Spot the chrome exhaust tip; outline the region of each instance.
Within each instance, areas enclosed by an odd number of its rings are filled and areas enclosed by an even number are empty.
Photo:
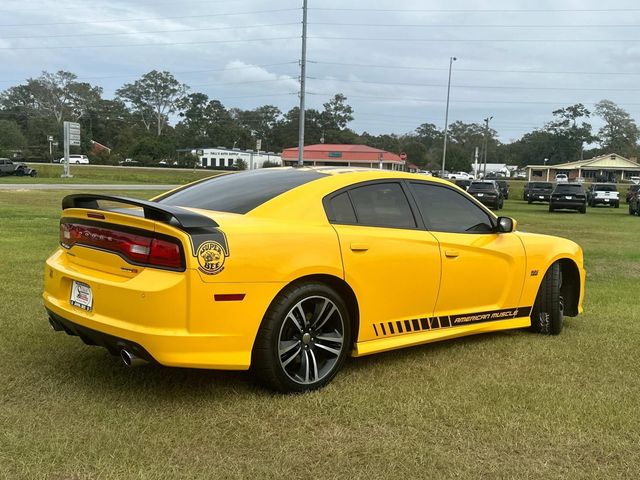
[[[122,349],[120,352],[121,359],[125,366],[129,367],[133,367],[145,365],[149,362],[135,355],[126,349]]]

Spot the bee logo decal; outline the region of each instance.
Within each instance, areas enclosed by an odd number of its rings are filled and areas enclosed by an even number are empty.
[[[223,270],[225,261],[227,255],[224,249],[220,243],[213,241],[206,241],[199,246],[196,255],[199,265],[199,270],[204,273],[210,275],[217,274]]]

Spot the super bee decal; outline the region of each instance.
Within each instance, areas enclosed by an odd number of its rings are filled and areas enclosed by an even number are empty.
[[[192,244],[193,253],[198,262],[198,270],[207,275],[214,275],[219,273],[224,270],[226,258],[230,256],[230,252],[227,240],[225,235],[220,229],[207,229],[206,231],[190,232],[190,237]]]
[[[203,273],[211,275],[221,272],[224,268],[226,253],[223,247],[218,242],[212,241],[203,242],[198,249],[196,255],[199,265],[198,269]]]
[[[373,325],[374,332],[376,337],[383,336],[441,329],[476,323],[480,323],[505,320],[530,316],[532,306],[509,309],[499,310],[458,315],[424,318],[390,322],[385,322]]]

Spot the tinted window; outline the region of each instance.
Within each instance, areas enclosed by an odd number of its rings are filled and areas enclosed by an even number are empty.
[[[381,183],[354,188],[348,192],[354,208],[358,224],[372,226],[376,226],[400,228],[416,228],[416,223],[407,199],[401,186],[397,183]]]
[[[542,189],[552,189],[553,187],[552,183],[540,182],[536,182],[531,184],[531,188]]]
[[[593,190],[609,192],[613,192],[617,191],[617,188],[613,185],[596,185]]]
[[[325,177],[326,175],[313,170],[297,169],[292,168],[283,170],[273,169],[263,169],[231,174],[221,175],[187,187],[161,197],[158,201],[162,204],[244,214],[273,198],[296,187],[317,179]]]
[[[427,228],[433,231],[461,233],[482,233],[493,232],[493,225],[489,215],[472,201],[460,193],[446,187],[432,184],[412,183],[411,187]]]
[[[485,182],[472,182],[469,188],[469,191],[495,191],[495,186],[493,183]]]
[[[580,193],[582,190],[582,186],[580,185],[562,184],[558,184],[560,185],[557,185],[554,191],[555,192],[561,193],[565,192],[574,193]]]
[[[353,224],[357,222],[355,213],[347,192],[345,192],[332,198],[329,202],[329,206],[330,212],[328,212],[329,219],[334,223]]]

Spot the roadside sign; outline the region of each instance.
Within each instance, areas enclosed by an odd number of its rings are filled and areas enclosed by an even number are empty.
[[[402,161],[406,161],[407,159],[407,154],[405,152],[401,152],[399,155],[399,156]]]
[[[261,145],[262,141],[261,139],[257,139],[256,144],[256,151],[260,151],[261,149]]]
[[[53,137],[54,136],[50,135],[48,136],[47,137],[47,141],[49,142],[53,142]]]
[[[197,149],[196,151],[196,155],[199,156],[203,156],[204,154],[204,153],[203,149]]]
[[[66,121],[63,123],[64,131],[64,172],[62,175],[63,178],[71,177],[69,163],[69,146],[81,146],[80,128],[80,124],[76,122],[70,122]]]

